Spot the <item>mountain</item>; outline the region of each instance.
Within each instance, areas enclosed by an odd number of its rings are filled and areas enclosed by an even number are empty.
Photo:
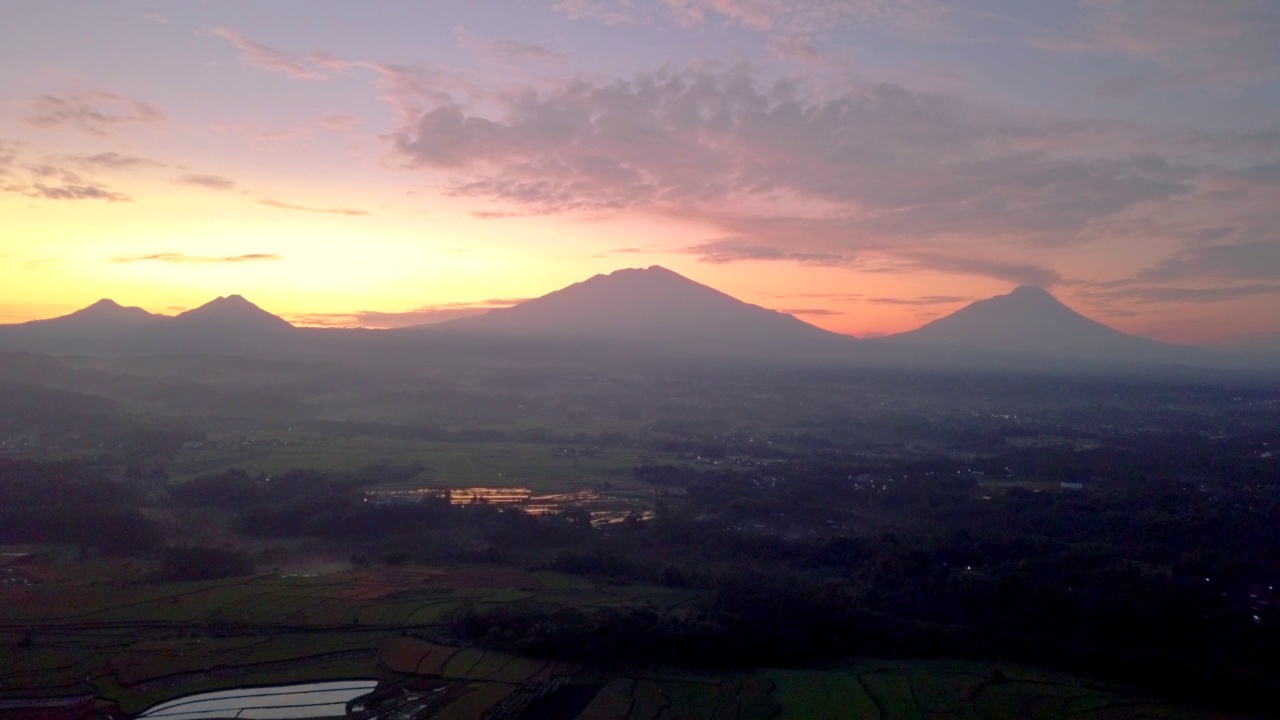
[[[64,316],[43,320],[31,321],[22,325],[31,328],[47,328],[95,330],[134,328],[150,324],[166,316],[152,314],[138,307],[124,307],[110,299],[102,299],[87,307]]]
[[[197,308],[182,313],[172,318],[173,326],[204,330],[237,330],[254,332],[287,330],[294,328],[291,324],[279,317],[265,311],[240,295],[231,295],[226,297],[219,297]]]
[[[912,331],[876,340],[883,345],[944,348],[968,357],[997,356],[1039,357],[1053,360],[1086,361],[1105,363],[1175,363],[1188,361],[1194,350],[1123,333],[1077,313],[1042,288],[1023,285],[1006,294],[979,301]]]
[[[605,344],[640,345],[650,351],[683,354],[704,354],[723,352],[780,355],[842,352],[856,343],[854,338],[825,331],[786,314],[747,303],[657,265],[644,269],[624,269],[600,275],[514,306],[431,326],[445,331],[496,336],[582,341]]]
[[[0,351],[21,351],[65,354],[110,355],[181,354],[251,354],[278,349],[287,339],[294,326],[237,295],[219,298],[198,308],[173,317],[152,314],[138,308],[123,307],[111,300],[102,300],[90,306],[62,317],[0,327]]]

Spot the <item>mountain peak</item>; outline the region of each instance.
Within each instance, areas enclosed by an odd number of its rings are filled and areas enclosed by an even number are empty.
[[[646,268],[624,268],[590,278],[517,305],[443,324],[456,330],[480,333],[629,343],[670,352],[696,352],[735,349],[743,352],[772,351],[782,347],[842,350],[852,338],[831,333],[808,324],[792,316],[742,301],[656,264]]]
[[[682,275],[659,265],[653,265],[646,268],[622,268],[609,273],[596,275],[591,280],[633,281],[640,282],[662,282],[677,281],[684,284],[697,285],[697,283]]]
[[[1021,296],[1032,297],[1030,296],[1042,297],[1047,296],[1052,297],[1052,295],[1048,290],[1036,285],[1023,284],[1018,286],[1011,291],[1008,295],[1015,296]]]
[[[235,294],[225,296],[219,296],[202,307],[235,307],[259,309],[255,304],[249,301],[241,295]]]
[[[159,317],[137,307],[125,307],[111,299],[103,298],[86,307],[61,317],[44,320],[38,320],[31,323],[39,326],[51,324],[60,325],[72,325],[77,324],[101,327],[116,327],[138,325],[153,321]]]
[[[237,294],[221,296],[199,307],[179,314],[175,320],[184,324],[192,324],[265,330],[290,328],[294,327],[285,320],[262,309],[242,296]]]
[[[1167,347],[1148,339],[1122,333],[1076,312],[1045,289],[1031,285],[1021,285],[1008,293],[975,302],[951,314],[933,321],[918,329],[892,337],[890,341],[968,348],[983,352],[1028,354],[1057,357],[1088,358],[1103,360],[1149,359],[1167,353]]]

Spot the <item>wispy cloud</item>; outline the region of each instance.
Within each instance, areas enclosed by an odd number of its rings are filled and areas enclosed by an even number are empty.
[[[300,314],[289,316],[289,320],[295,324],[323,327],[359,327],[375,329],[390,329],[435,324],[486,313],[494,309],[509,307],[524,301],[524,298],[500,298],[470,302],[463,302],[428,305],[404,312],[366,311],[356,311],[348,313]]]
[[[798,309],[790,308],[788,309],[781,309],[778,311],[792,315],[817,316],[838,316],[847,314],[841,311],[822,308],[800,308]]]
[[[945,304],[954,304],[971,300],[971,298],[960,296],[921,296],[919,297],[866,297],[863,302],[879,305],[914,306],[927,306]]]
[[[165,252],[136,255],[111,256],[110,261],[116,263],[155,262],[178,264],[187,264],[240,263],[283,260],[284,256],[271,253],[255,253],[227,256],[213,256],[191,255],[174,252]]]
[[[1152,266],[1142,269],[1130,278],[1093,284],[1098,287],[1117,287],[1146,284],[1212,280],[1272,280],[1280,277],[1280,240],[1263,240],[1222,244],[1194,244]]]
[[[513,38],[494,38],[477,35],[463,28],[457,28],[454,32],[455,39],[461,47],[471,50],[488,62],[499,65],[518,66],[529,63],[558,64],[566,63],[570,58],[567,54],[537,43],[525,43]]]
[[[637,3],[630,0],[560,0],[551,8],[574,19],[591,20],[611,25],[665,21],[689,28],[716,22],[757,31],[815,35],[850,27],[872,27],[915,34],[933,34],[940,31],[950,13],[948,5],[934,0],[748,0],[664,0],[659,3]]]
[[[32,126],[40,128],[58,128],[65,127],[100,136],[110,135],[117,127],[134,124],[157,125],[165,119],[164,114],[156,107],[148,103],[127,98],[117,94],[98,90],[64,96],[44,95],[30,102],[29,114],[22,120]]]
[[[211,174],[185,174],[174,179],[175,183],[179,184],[196,186],[219,190],[228,190],[233,189],[236,185],[235,181],[229,178],[223,176]]]
[[[305,66],[293,59],[286,53],[255,42],[248,39],[238,32],[227,27],[214,27],[209,30],[210,34],[220,37],[226,40],[241,53],[241,60],[253,66],[295,79],[318,80],[324,79],[324,75]]]
[[[92,155],[73,155],[63,156],[66,161],[80,167],[92,170],[125,171],[132,171],[152,167],[162,167],[163,163],[143,157],[122,155],[115,152],[105,152]]]
[[[683,248],[683,252],[696,255],[705,262],[716,264],[725,264],[749,260],[789,261],[807,265],[828,266],[853,265],[854,256],[831,253],[802,251],[741,239],[720,239]]]
[[[608,26],[651,21],[652,16],[637,7],[634,3],[605,0],[560,0],[550,7],[556,11],[576,20],[589,20],[601,22]]]
[[[0,157],[0,175],[11,179],[0,184],[0,192],[58,201],[99,200],[110,202],[131,202],[132,198],[125,194],[114,191],[99,183],[82,177],[77,173],[60,166],[46,162],[32,163],[17,163],[13,157]]]
[[[1121,56],[1154,65],[1166,71],[1170,81],[1211,83],[1270,80],[1280,76],[1280,6],[1271,0],[1233,0],[1221,2],[1207,2],[1203,0],[1090,0],[1079,4],[1079,17],[1076,27],[1065,33],[1039,33],[1030,39],[1034,46],[1053,52]],[[1137,88],[1119,77],[1112,89],[1118,94],[1130,92]]]
[[[104,187],[94,184],[65,183],[58,185],[48,185],[41,183],[35,183],[27,189],[27,195],[53,200],[102,200],[108,202],[132,202],[132,198],[125,194],[112,191]]]
[[[361,216],[370,215],[369,211],[355,208],[339,207],[315,207],[300,205],[278,201],[270,198],[258,200],[259,204],[281,209],[319,213],[336,214],[352,216]]]
[[[42,258],[27,260],[17,264],[21,269],[40,272],[56,274],[59,271],[55,269],[62,261],[56,258]]]
[[[332,114],[324,117],[319,120],[317,124],[324,129],[339,132],[348,132],[353,130],[363,124],[363,119],[353,115],[339,114]]]
[[[1280,282],[1263,282],[1239,285],[1199,287],[1140,286],[1085,293],[1091,299],[1107,302],[1121,300],[1130,302],[1151,303],[1214,303],[1265,295],[1280,295]]]

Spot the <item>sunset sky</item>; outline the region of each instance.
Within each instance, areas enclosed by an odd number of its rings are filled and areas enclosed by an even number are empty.
[[[236,292],[296,323],[385,327],[437,320],[533,297],[601,272],[658,264],[750,302],[789,312],[822,327],[861,336],[899,332],[1024,282],[1044,286],[1077,310],[1125,331],[1186,342],[1280,330],[1280,3],[1272,0],[605,0],[71,2],[0,0],[0,323],[62,315],[103,297],[169,314]]]

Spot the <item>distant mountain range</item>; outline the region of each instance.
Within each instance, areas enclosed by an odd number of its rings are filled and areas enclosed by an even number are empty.
[[[60,318],[0,327],[0,351],[28,351],[98,355],[189,354],[354,358],[381,362],[394,355],[398,362],[554,362],[630,358],[695,358],[728,362],[809,362],[940,367],[1042,366],[1069,367],[1221,366],[1276,367],[1268,342],[1259,351],[1189,348],[1122,333],[1077,313],[1043,289],[1027,286],[971,305],[910,332],[863,341],[817,328],[792,316],[741,301],[659,266],[602,274],[517,305],[436,325],[382,331],[298,328],[237,295],[222,297],[174,317],[158,315],[105,300]]]
[[[136,307],[125,307],[107,298],[66,316],[14,325],[0,325],[0,349],[96,355],[169,354],[245,354],[264,346],[264,340],[281,338],[295,328],[288,322],[263,310],[239,295],[218,298],[202,306],[175,316],[153,314]]]

